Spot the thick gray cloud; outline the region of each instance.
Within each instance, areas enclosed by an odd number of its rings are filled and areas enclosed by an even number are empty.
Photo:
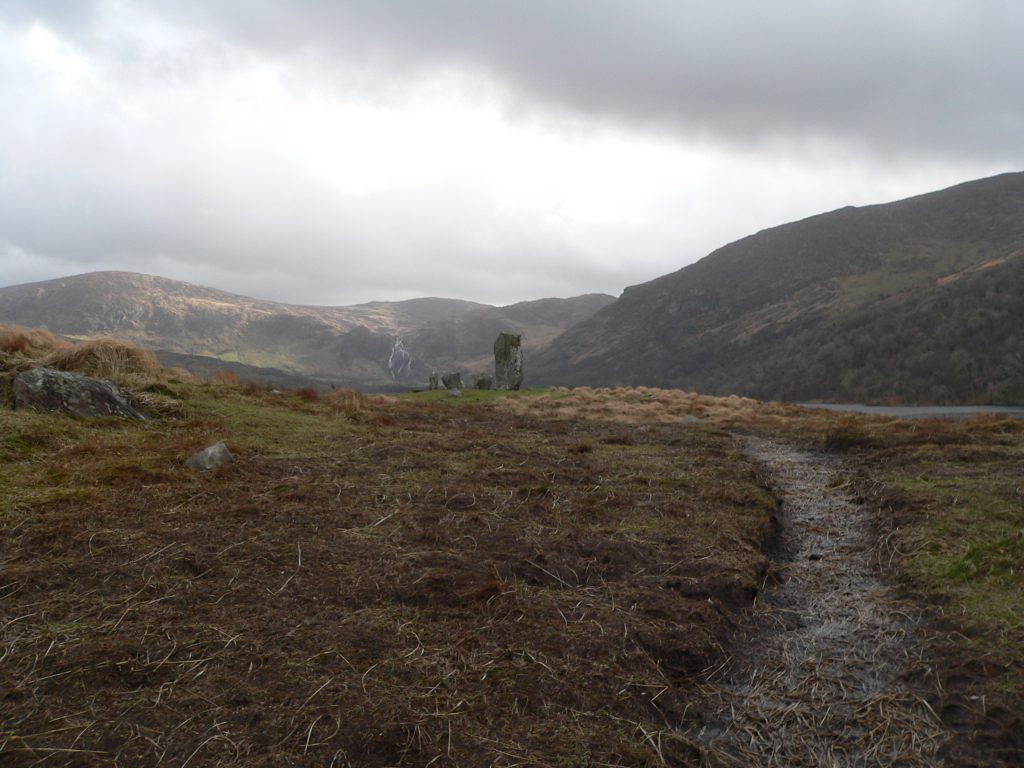
[[[242,2],[231,3],[179,2],[172,6],[190,24],[215,24],[221,33],[263,50],[292,53],[312,50],[402,70],[434,65],[482,67],[520,91],[527,104],[538,98],[547,106],[655,125],[671,131],[751,142],[814,134],[863,143],[869,151],[995,157],[1019,163],[1024,129],[1024,48],[1019,44],[1024,8],[1012,0],[923,0],[895,2],[888,0],[784,0],[775,4],[754,0],[699,4],[656,0],[522,0],[513,3],[442,0],[426,3],[397,0]]]
[[[0,3],[0,97],[7,108],[0,129],[0,285],[101,268],[137,269],[283,300],[329,303],[434,294],[497,302],[599,290],[610,291],[672,270],[758,228],[850,203],[877,202],[1024,165],[1024,54],[1015,39],[1024,17],[1016,2],[958,0],[685,4],[666,0],[523,0],[511,2],[357,0],[269,2],[7,0]]]

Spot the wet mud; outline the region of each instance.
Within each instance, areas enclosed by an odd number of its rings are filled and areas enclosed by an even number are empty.
[[[707,675],[705,722],[693,735],[702,752],[702,765],[716,766],[941,766],[940,751],[949,737],[927,700],[936,682],[916,638],[920,619],[912,605],[899,600],[882,576],[875,557],[877,540],[869,510],[858,504],[843,482],[838,458],[808,453],[766,440],[747,438],[746,451],[765,467],[783,501],[781,534],[771,577],[758,598],[747,629],[733,647],[727,663]]]

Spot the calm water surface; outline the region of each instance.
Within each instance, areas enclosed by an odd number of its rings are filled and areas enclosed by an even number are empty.
[[[802,407],[888,416],[899,418],[936,418],[963,419],[982,414],[991,414],[1024,419],[1024,406],[876,406],[857,404],[836,404],[800,403]]]

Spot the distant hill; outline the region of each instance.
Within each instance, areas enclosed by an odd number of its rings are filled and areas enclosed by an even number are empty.
[[[425,383],[431,369],[487,372],[492,366],[490,348],[499,331],[522,333],[527,352],[537,350],[572,325],[614,300],[611,296],[591,295],[567,299],[551,299],[499,307],[451,299],[429,298],[338,307],[299,306],[259,300],[165,278],[126,272],[97,272],[0,289],[0,322],[47,329],[71,337],[113,335],[143,344],[182,366],[203,374],[218,362],[240,363],[236,371],[263,379],[273,374],[254,368],[272,369],[306,379],[363,387],[381,387]]]
[[[605,385],[640,384],[667,386],[723,395],[734,393],[767,399],[932,402],[1024,402],[1024,173],[1010,173],[895,202],[859,208],[849,207],[759,232],[720,249],[675,273],[626,289],[621,298],[565,332],[533,361],[535,379],[548,383]]]

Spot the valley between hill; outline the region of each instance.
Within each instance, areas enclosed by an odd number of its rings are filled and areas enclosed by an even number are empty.
[[[501,308],[439,297],[338,307],[297,306],[253,299],[165,278],[124,272],[101,272],[0,288],[0,322],[43,328],[77,339],[114,334],[159,352],[167,365],[182,366],[203,377],[227,367],[244,380],[284,387],[328,388],[332,384],[380,391],[425,386],[430,372],[462,371],[466,384],[493,370],[492,345],[499,332],[522,334],[528,384],[587,386],[661,386],[724,396],[736,394],[767,400],[925,404],[1024,404],[1024,337],[1019,327],[1024,311],[1024,173],[1008,173],[899,201],[857,208],[848,207],[767,229],[725,246],[671,274],[626,289],[619,299],[601,294],[523,302]]]
[[[460,370],[467,375],[493,373],[493,343],[500,331],[523,335],[523,349],[531,355],[570,327],[612,301],[613,297],[595,293],[566,299],[548,298],[499,307],[452,299],[427,298],[336,307],[303,306],[260,300],[162,277],[126,272],[97,272],[0,288],[0,322],[27,327],[42,327],[61,335],[78,339],[111,336],[142,345],[158,353],[167,366],[181,366],[204,377],[226,367],[245,381],[295,388],[306,386],[325,389],[331,384],[368,389],[390,389],[425,385],[431,371]]]

